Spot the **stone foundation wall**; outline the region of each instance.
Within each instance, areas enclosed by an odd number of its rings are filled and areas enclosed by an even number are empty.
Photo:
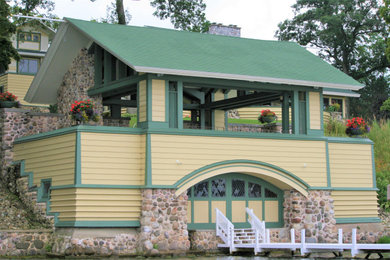
[[[288,191],[285,191],[284,198],[284,217],[285,227],[288,229],[295,229],[296,241],[300,241],[300,232],[302,229],[306,229],[306,240],[309,242],[328,243],[337,242],[337,236],[336,221],[334,215],[334,209],[333,200],[331,196],[331,191],[320,190],[318,191],[309,191],[308,199],[302,195],[302,194],[295,190]]]
[[[216,231],[214,230],[198,230],[196,231],[190,231],[189,234],[190,242],[191,246],[191,250],[200,251],[217,251],[218,249],[218,244],[224,242],[218,237],[216,237]]]
[[[185,252],[190,248],[190,244],[187,227],[187,202],[188,198],[186,194],[184,193],[179,196],[175,195],[175,189],[144,189],[142,192],[142,206],[140,222],[141,224],[141,229],[139,239],[139,250],[147,254],[155,254],[169,252]]]
[[[58,91],[57,98],[58,109],[58,113],[65,115],[65,126],[72,126],[72,121],[70,117],[70,113],[71,105],[76,101],[88,100],[89,99],[94,103],[96,112],[101,115],[103,111],[102,99],[101,95],[97,95],[92,97],[88,96],[87,91],[94,86],[94,59],[93,55],[89,55],[86,49],[82,49],[77,57],[73,61],[71,66],[64,76],[63,81]],[[102,125],[103,121],[101,120],[99,124]]]
[[[97,237],[79,238],[70,236],[56,235],[53,237],[53,241],[51,253],[55,255],[62,256],[107,256],[135,255],[138,253],[143,254],[141,252],[137,252],[138,238],[138,234],[118,234],[111,237]]]
[[[22,231],[4,230],[0,230],[0,256],[44,256],[50,248],[50,242],[52,238],[52,230],[28,230]]]

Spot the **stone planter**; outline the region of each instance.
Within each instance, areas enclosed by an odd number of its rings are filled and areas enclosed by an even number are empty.
[[[268,124],[276,120],[276,117],[274,116],[260,116],[259,120],[261,123],[265,123]]]
[[[0,107],[3,108],[9,108],[16,107],[17,103],[17,101],[0,101]]]
[[[363,133],[363,131],[359,128],[350,128],[352,127],[346,129],[346,134],[351,137],[360,137]]]

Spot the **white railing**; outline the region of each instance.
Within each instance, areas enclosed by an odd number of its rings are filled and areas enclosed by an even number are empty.
[[[217,207],[216,210],[216,235],[220,237],[227,246],[229,246],[230,252],[231,253],[235,250],[234,245],[234,226],[225,216]]]
[[[266,230],[265,225],[265,221],[260,221],[258,217],[253,213],[253,209],[246,208],[246,211],[249,217],[248,222],[250,223],[251,227],[255,232],[255,246],[254,250],[256,255],[257,253],[259,243],[264,243],[268,242],[269,244],[269,241],[267,241]]]

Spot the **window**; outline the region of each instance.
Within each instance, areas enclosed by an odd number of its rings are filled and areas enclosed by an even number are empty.
[[[40,34],[38,33],[23,32],[19,34],[19,41],[38,42],[40,42]]]
[[[50,195],[51,181],[43,181],[42,184],[42,199],[49,199]]]
[[[3,93],[4,91],[4,85],[0,85],[0,93]]]
[[[341,99],[332,98],[332,104],[339,104],[340,106],[340,108],[338,112],[343,112],[343,100]]]
[[[19,60],[18,65],[18,73],[35,74],[37,73],[39,66],[39,59],[25,58],[23,58]]]
[[[329,98],[323,98],[323,109],[326,110],[329,106]]]

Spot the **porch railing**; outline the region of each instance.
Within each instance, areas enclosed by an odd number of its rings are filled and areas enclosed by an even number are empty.
[[[216,236],[221,238],[226,245],[229,246],[230,253],[234,251],[234,226],[217,207],[216,210]]]

